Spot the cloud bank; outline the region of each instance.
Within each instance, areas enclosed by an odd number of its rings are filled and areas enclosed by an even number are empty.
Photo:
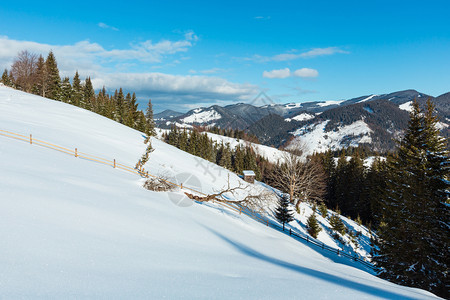
[[[262,56],[257,54],[251,57],[244,58],[244,60],[259,62],[261,63],[266,62],[279,62],[295,60],[301,58],[311,58],[321,56],[327,56],[340,53],[342,54],[346,54],[350,53],[337,47],[328,47],[326,48],[314,48],[308,51],[304,52],[298,53],[298,50],[295,49],[288,52],[271,56]]]
[[[194,32],[187,32],[180,40],[162,40],[155,42],[149,40],[136,44],[132,44],[126,49],[106,49],[98,43],[92,42],[86,40],[67,45],[55,45],[11,39],[5,36],[0,36],[0,67],[9,69],[18,52],[25,49],[46,56],[51,49],[54,53],[62,76],[68,76],[72,78],[77,69],[81,77],[91,76],[95,90],[105,86],[110,93],[121,86],[126,91],[135,92],[140,100],[144,103],[150,98],[154,101],[155,109],[164,109],[168,108],[179,110],[190,106],[194,103],[209,103],[243,101],[250,99],[259,92],[256,85],[235,83],[219,77],[212,77],[211,74],[220,72],[220,69],[203,70],[199,73],[206,75],[176,75],[154,72],[131,73],[126,71],[132,66],[137,64],[142,65],[149,64],[149,69],[154,68],[151,64],[162,63],[173,55],[186,52],[192,47],[198,39]]]
[[[291,77],[312,78],[316,78],[319,74],[317,70],[308,68],[303,68],[292,71],[288,68],[284,68],[284,69],[273,70],[269,71],[264,71],[263,73],[263,77],[271,79],[276,78],[281,79]]]

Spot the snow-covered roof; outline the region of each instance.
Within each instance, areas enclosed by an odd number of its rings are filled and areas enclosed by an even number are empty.
[[[256,176],[254,172],[255,171],[249,170],[244,170],[243,173],[244,176]]]

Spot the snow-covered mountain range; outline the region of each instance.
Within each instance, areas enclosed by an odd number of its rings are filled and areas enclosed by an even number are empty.
[[[415,98],[423,106],[428,98],[434,101],[441,123],[442,134],[446,137],[450,137],[450,92],[437,97],[433,97],[413,90],[407,90],[388,94],[363,96],[347,100],[265,105],[260,107],[242,103],[221,107],[216,105],[206,108],[198,108],[174,117],[168,117],[166,112],[155,115],[159,127],[168,128],[173,125],[184,127],[190,127],[194,125],[215,126],[225,128],[244,129],[258,137],[261,143],[278,147],[294,140],[290,147],[296,147],[301,144],[308,144],[310,148],[321,150],[329,147],[335,149],[362,144],[371,144],[372,148],[379,151],[392,150],[395,145],[392,139],[400,136],[407,125],[408,113],[412,102]]]
[[[295,298],[374,299],[379,298],[402,299],[435,299],[434,295],[422,290],[397,285],[378,278],[355,262],[311,247],[248,217],[214,204],[189,203],[181,206],[177,199],[184,194],[179,190],[171,193],[148,191],[142,187],[143,179],[134,174],[0,134],[0,265],[0,295],[6,299],[29,298],[185,298],[226,299],[235,298],[258,299]],[[0,129],[40,139],[48,142],[133,166],[145,150],[142,133],[80,108],[0,86]],[[155,174],[163,174],[179,180],[183,178],[206,193],[211,193],[226,186],[228,177],[233,186],[242,181],[237,175],[199,158],[188,154],[153,138],[154,151],[144,168]],[[347,218],[342,218],[350,230],[361,232],[360,246],[356,248],[350,242],[345,246],[331,238],[328,221],[318,216],[319,222],[323,229],[318,238],[323,243],[365,256],[368,250],[368,230]],[[304,204],[289,228],[305,235],[305,219],[312,212],[310,205]],[[253,188],[262,190],[266,187],[257,183]],[[267,218],[275,223],[268,209]]]

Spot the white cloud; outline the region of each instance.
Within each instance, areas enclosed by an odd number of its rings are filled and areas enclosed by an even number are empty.
[[[240,99],[245,99],[257,92],[256,86],[248,84],[239,84],[230,82],[222,78],[216,77],[185,75],[174,75],[162,73],[110,73],[94,78],[92,82],[95,88],[100,88],[103,86],[114,88],[120,86],[127,89],[152,93],[170,93],[174,95],[199,94],[208,94],[222,100],[233,98]]]
[[[244,101],[252,99],[259,91],[257,86],[244,83],[235,83],[219,77],[184,75],[175,75],[153,72],[127,73],[130,67],[147,63],[160,62],[170,55],[178,53],[184,53],[190,49],[199,38],[193,32],[186,32],[182,39],[173,41],[169,40],[162,40],[154,43],[150,40],[133,45],[126,49],[106,49],[98,43],[87,41],[82,41],[68,45],[55,45],[26,41],[14,40],[4,36],[0,36],[0,68],[10,68],[12,61],[19,51],[26,49],[31,52],[46,55],[51,49],[55,54],[62,76],[73,76],[77,69],[81,77],[90,76],[96,89],[104,86],[111,92],[120,87],[126,91],[135,92],[141,101],[150,98],[161,108],[181,109],[189,105],[197,105],[197,103],[228,103],[238,101]],[[204,74],[211,74],[222,71],[219,68],[199,71]],[[178,59],[171,59],[169,63],[180,63]],[[150,64],[149,69],[158,66]]]
[[[267,20],[271,19],[271,16],[255,16],[254,19],[259,20]]]
[[[306,68],[302,68],[297,70],[296,69],[293,73],[293,76],[305,78],[310,78],[317,77],[318,75],[318,71],[314,69]]]
[[[319,74],[317,70],[308,68],[304,68],[298,69],[292,72],[289,68],[283,68],[285,69],[281,69],[269,71],[264,71],[263,73],[263,77],[272,79],[275,78],[300,77],[305,78],[313,78],[318,76]]]
[[[98,26],[101,28],[106,29],[110,29],[115,31],[119,31],[119,29],[115,27],[111,26],[108,25],[102,22],[101,22],[97,24],[99,25]]]
[[[269,71],[264,71],[263,73],[263,77],[266,78],[286,78],[291,76],[291,73],[289,68],[283,68],[285,69],[281,69]]]
[[[284,61],[288,61],[297,59],[302,58],[311,58],[319,56],[326,56],[335,54],[339,53],[344,54],[348,54],[349,52],[341,49],[338,47],[329,47],[325,48],[314,48],[308,51],[299,53],[295,49],[288,52],[275,55],[271,56],[263,56],[256,54],[251,57],[244,58],[244,60],[249,60],[257,62],[263,62],[278,61],[276,62]]]
[[[136,61],[144,63],[160,63],[165,58],[170,55],[187,52],[199,38],[192,31],[185,33],[183,39],[173,41],[169,40],[163,40],[156,42],[149,40],[135,44],[131,44],[128,48],[122,49],[106,49],[98,43],[94,43],[87,40],[68,45],[54,45],[34,42],[32,41],[23,41],[11,39],[5,36],[0,36],[0,65],[1,69],[10,67],[14,58],[20,51],[25,49],[46,56],[49,51],[53,51],[58,61],[58,65],[63,75],[72,75],[78,69],[80,74],[93,75],[95,72],[104,71],[107,64],[121,64]]]

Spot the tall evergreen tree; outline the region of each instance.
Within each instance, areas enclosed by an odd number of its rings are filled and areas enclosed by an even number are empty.
[[[153,109],[151,99],[149,99],[145,115],[147,119],[149,131],[151,135],[155,135],[155,126],[153,113]]]
[[[285,224],[290,222],[294,219],[293,214],[293,212],[289,209],[289,205],[290,203],[289,198],[287,194],[283,194],[278,200],[278,206],[275,212],[275,216],[277,220],[283,224],[283,232],[285,228]]]
[[[8,73],[8,71],[6,68],[3,73],[1,78],[1,82],[6,86],[12,86],[12,81],[11,83],[10,77]]]
[[[75,106],[80,106],[82,101],[83,101],[83,89],[80,78],[77,70],[76,72],[73,79],[72,84],[73,89],[72,104],[77,105]]]
[[[379,235],[379,252],[375,259],[381,270],[380,275],[397,283],[414,286],[426,289],[448,298],[448,276],[449,262],[448,258],[450,218],[449,208],[446,202],[449,196],[449,174],[450,158],[443,138],[439,134],[433,105],[429,101],[426,112],[421,111],[418,103],[414,101],[410,117],[409,126],[403,138],[398,144],[398,155],[388,160],[389,178],[387,182],[387,191],[381,200],[384,226],[380,226]]]
[[[47,90],[45,93],[46,97],[51,99],[58,100],[60,99],[61,93],[61,79],[59,73],[59,71],[55,57],[52,51],[50,51],[45,62],[47,75]]]
[[[48,82],[48,78],[47,65],[42,55],[40,55],[37,62],[36,75],[36,93],[42,97],[46,97],[46,95],[48,88],[47,86]]]
[[[319,224],[315,215],[316,207],[314,204],[312,214],[308,217],[307,222],[307,231],[313,238],[317,238],[317,237],[319,233],[322,229]]]
[[[60,100],[63,102],[67,103],[71,103],[71,100],[73,93],[72,87],[70,83],[69,77],[65,77],[62,82],[61,87],[61,96]]]
[[[83,90],[83,98],[82,102],[80,106],[86,109],[91,110],[94,108],[93,101],[94,103],[95,96],[95,92],[90,77],[85,78],[85,82]]]

